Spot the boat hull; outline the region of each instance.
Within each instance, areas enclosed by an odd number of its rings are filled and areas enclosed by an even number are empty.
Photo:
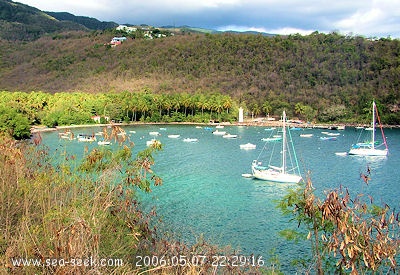
[[[196,138],[186,138],[182,140],[185,142],[198,142],[198,139]]]
[[[282,183],[297,183],[301,181],[303,177],[293,174],[289,174],[277,172],[277,171],[272,169],[264,170],[259,170],[253,167],[252,170],[253,177],[257,179],[266,181]]]
[[[79,134],[77,138],[78,141],[81,142],[92,142],[97,141],[96,137],[94,136],[85,135]]]
[[[111,142],[107,141],[100,141],[99,140],[98,145],[111,145]]]
[[[369,156],[387,156],[388,152],[388,150],[383,150],[368,148],[353,148],[349,150],[349,155]]]
[[[249,150],[256,149],[256,145],[254,144],[249,143],[245,144],[241,144],[240,146],[240,149]]]

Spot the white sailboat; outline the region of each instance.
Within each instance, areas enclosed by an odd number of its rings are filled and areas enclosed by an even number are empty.
[[[257,160],[253,160],[251,168],[253,177],[262,180],[274,182],[287,183],[299,183],[302,179],[296,157],[292,142],[290,131],[287,130],[286,125],[286,114],[284,110],[282,119],[283,123],[282,130],[282,140],[281,163],[280,167],[270,165],[266,166],[263,166],[262,163]],[[287,167],[287,154],[289,154],[292,162],[294,161],[295,163],[291,168]],[[289,137],[289,141],[286,135],[288,131]],[[290,141],[292,148],[288,147]]]
[[[349,155],[370,156],[387,156],[388,152],[388,147],[386,141],[381,123],[379,117],[376,106],[375,101],[373,101],[372,108],[372,119],[371,136],[371,140],[366,142],[360,142],[353,144],[349,152]],[[376,132],[376,118],[377,117],[381,131],[383,142],[381,143],[377,141],[375,136]]]

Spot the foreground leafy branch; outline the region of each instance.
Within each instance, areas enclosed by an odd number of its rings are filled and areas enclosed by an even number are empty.
[[[366,197],[361,194],[351,199],[349,191],[341,186],[338,190],[327,191],[325,199],[318,199],[315,193],[310,179],[305,184],[301,185],[297,190],[293,190],[281,200],[279,206],[283,212],[292,216],[298,223],[299,228],[304,226],[308,233],[306,238],[311,241],[317,274],[322,274],[335,266],[335,272],[341,273],[349,271],[353,274],[382,271],[382,270],[397,272],[396,256],[399,249],[400,241],[399,237],[400,229],[399,215],[387,205],[380,207],[373,205],[373,200],[371,196]],[[362,178],[367,182],[370,176],[362,174]],[[313,268],[308,267],[308,272]]]

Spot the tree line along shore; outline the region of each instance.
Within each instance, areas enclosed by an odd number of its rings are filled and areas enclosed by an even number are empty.
[[[95,94],[78,92],[74,93],[60,93],[52,94],[41,92],[26,93],[22,92],[10,92],[2,91],[0,95],[0,119],[1,123],[0,130],[8,132],[12,136],[17,139],[29,138],[32,126],[44,125],[50,128],[75,125],[88,125],[105,124],[110,122],[127,123],[196,123],[205,124],[213,122],[237,124],[240,103],[229,96],[217,93],[204,94],[200,93],[193,95],[187,93],[167,94],[158,94],[147,91]],[[286,104],[273,108],[270,101],[266,100],[263,105],[263,113],[275,118],[275,122],[260,117],[260,113],[255,114],[248,109],[244,109],[246,119],[241,125],[255,125],[266,126],[279,124],[279,115],[274,115],[285,109],[290,117],[305,122],[295,127],[314,127],[338,125],[368,125],[370,116],[367,108],[360,114],[351,116],[342,108],[334,108],[317,112],[311,106],[297,103],[293,106]],[[391,125],[390,115],[381,114],[382,124]],[[385,109],[383,105],[377,104],[381,109]]]

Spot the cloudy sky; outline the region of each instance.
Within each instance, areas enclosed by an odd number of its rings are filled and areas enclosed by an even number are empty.
[[[102,21],[113,21],[120,24],[146,24],[158,27],[167,25],[199,27],[220,30],[235,30],[239,31],[254,30],[277,34],[291,34],[295,33],[308,34],[314,31],[329,33],[334,31],[344,35],[360,35],[366,37],[383,37],[400,38],[400,0],[269,0],[64,0],[14,0],[37,8],[45,11],[68,12],[76,15],[93,17]]]

